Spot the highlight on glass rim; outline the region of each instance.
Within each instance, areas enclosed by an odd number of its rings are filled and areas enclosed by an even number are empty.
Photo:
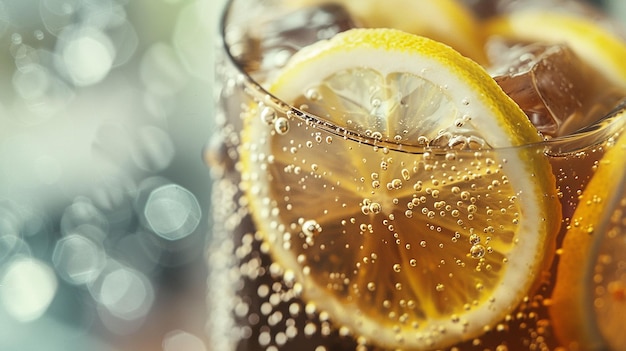
[[[224,9],[217,49],[216,80],[219,129],[203,155],[213,170],[214,235],[209,250],[210,341],[220,350],[493,350],[622,350],[626,345],[623,317],[626,313],[626,133],[626,35],[619,22],[587,1],[363,0],[231,0]]]

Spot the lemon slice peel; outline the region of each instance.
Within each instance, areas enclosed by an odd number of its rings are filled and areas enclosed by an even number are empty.
[[[550,309],[556,335],[563,344],[573,350],[606,349],[606,343],[593,314],[593,291],[594,269],[599,241],[603,239],[603,220],[607,220],[607,208],[619,185],[610,186],[626,178],[626,163],[623,158],[626,147],[626,132],[622,131],[613,145],[609,145],[606,153],[599,162],[596,171],[579,199],[579,205],[573,215],[563,242],[559,259],[556,284],[551,298]],[[621,111],[616,118],[626,118],[626,111]]]

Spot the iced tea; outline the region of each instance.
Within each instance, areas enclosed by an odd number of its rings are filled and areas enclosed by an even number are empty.
[[[471,16],[460,22],[474,23],[477,46],[466,43],[457,50],[481,66],[534,125],[540,140],[521,145],[493,146],[490,138],[444,109],[447,94],[431,94],[449,87],[414,88],[415,75],[396,74],[386,81],[370,70],[341,71],[304,90],[275,95],[268,92],[297,52],[309,50],[312,44],[366,27],[387,25],[398,13],[380,8],[383,2],[261,1],[232,0],[225,9],[216,71],[219,130],[204,154],[214,173],[213,202],[214,225],[209,255],[209,333],[215,350],[561,350],[618,350],[624,341],[618,311],[626,310],[626,251],[623,216],[626,163],[622,156],[626,142],[622,134],[626,117],[626,81],[617,73],[608,76],[569,42],[492,34],[491,28],[501,28],[500,17],[513,13],[502,1],[498,7],[452,1],[455,13]],[[457,49],[454,35],[429,28],[422,33]],[[377,23],[365,15],[373,10],[380,15]],[[581,232],[586,233],[579,249],[573,249]],[[449,120],[452,127],[443,130],[438,123]],[[393,96],[393,106],[380,96]],[[419,8],[416,0],[405,12]],[[367,99],[366,113],[359,103]],[[401,30],[414,30],[412,23]]]

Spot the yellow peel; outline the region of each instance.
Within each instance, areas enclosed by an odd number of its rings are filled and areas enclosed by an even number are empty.
[[[570,225],[563,242],[557,274],[556,284],[551,303],[550,310],[556,335],[569,350],[590,350],[603,349],[606,345],[601,331],[598,327],[599,323],[594,315],[594,269],[600,253],[598,243],[607,240],[607,234],[602,230],[607,228],[612,212],[611,206],[616,206],[615,197],[624,195],[615,191],[623,188],[624,181],[626,181],[626,161],[624,157],[626,150],[626,133],[622,133],[615,145],[611,146],[600,162],[596,172],[581,196],[579,206],[572,217]],[[621,306],[616,302],[609,313],[617,321],[623,320],[623,314],[626,310],[626,301],[622,301]],[[625,342],[624,333],[614,331],[609,337],[614,345]],[[620,260],[626,252],[622,251],[622,257],[614,255],[613,259]],[[624,325],[620,321],[618,326],[613,326],[621,329]],[[626,118],[626,112],[622,112],[620,118]],[[604,316],[607,322],[610,316]]]

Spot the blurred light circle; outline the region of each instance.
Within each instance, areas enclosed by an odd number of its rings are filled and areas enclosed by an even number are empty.
[[[31,125],[39,124],[55,116],[59,112],[69,106],[75,93],[57,74],[54,64],[59,61],[59,56],[54,52],[41,48],[37,48],[24,44],[14,46],[13,54],[15,59],[15,70],[12,80],[14,90],[22,100],[16,99],[12,118]]]
[[[111,315],[124,320],[130,321],[142,319],[150,310],[154,301],[154,291],[152,285],[144,275],[136,270],[121,266],[105,273],[96,292],[97,294],[96,299]]]
[[[190,2],[186,7],[181,10],[173,34],[173,44],[180,59],[187,71],[196,78],[213,82],[213,66],[205,64],[212,59],[211,55],[214,51],[213,43],[209,40],[201,41],[197,40],[198,36],[210,38],[214,36],[212,22],[206,19],[214,14],[210,13],[214,11],[208,2]]]
[[[65,27],[72,23],[73,16],[79,6],[78,4],[80,0],[42,0],[39,10],[41,20],[47,31],[55,35],[56,35]]]
[[[104,33],[94,28],[87,27],[78,29],[70,30],[60,52],[66,73],[75,85],[80,86],[89,86],[100,82],[106,77],[112,68],[116,53],[113,45],[109,37]]]
[[[131,150],[131,154],[134,161],[138,167],[146,171],[153,172],[161,171],[169,166],[174,158],[175,154],[174,144],[169,134],[157,127],[153,126],[144,126],[138,130],[135,137],[137,142],[136,146]]]
[[[188,79],[187,73],[182,66],[176,52],[170,46],[163,43],[156,43],[145,52],[140,68],[140,76],[148,91],[153,94],[163,97],[170,96],[174,94],[184,87]]]
[[[144,274],[116,260],[109,257],[103,270],[95,281],[87,285],[88,290],[96,303],[98,315],[102,323],[110,332],[120,335],[129,335],[137,331],[142,325],[154,302],[155,296],[154,287]]]
[[[46,9],[52,13],[59,15],[69,15],[74,14],[77,9],[79,8],[81,0],[42,0],[42,7]]]
[[[122,4],[117,0],[81,0],[81,8],[84,18],[84,22],[89,24],[97,28],[106,28],[120,25],[125,22],[127,17],[126,12]]]
[[[22,256],[27,257],[31,255],[31,250],[29,245],[22,239],[19,236],[11,234],[8,234],[0,236],[0,264],[3,264],[8,261],[12,259],[16,256]]]
[[[77,285],[90,283],[94,281],[103,269],[106,259],[103,249],[91,240],[77,234],[71,234],[59,240],[55,246],[52,257],[52,262],[59,276],[69,283]]]
[[[139,45],[139,38],[135,29],[133,26],[128,20],[124,19],[123,23],[117,24],[113,27],[108,27],[107,33],[112,42],[115,46],[116,53],[114,62],[112,66],[117,67],[126,64],[135,54]]]
[[[18,236],[20,232],[20,228],[22,221],[21,217],[18,212],[15,208],[13,203],[8,202],[0,204],[0,235],[3,236],[11,235]]]
[[[164,339],[162,344],[163,348],[163,351],[178,351],[182,350],[189,351],[205,351],[207,350],[204,343],[201,339],[194,335],[190,333],[184,331],[178,330],[174,330],[167,334]]]
[[[105,232],[108,230],[109,224],[108,220],[104,214],[97,208],[93,204],[90,199],[79,197],[72,204],[66,207],[60,220],[61,232],[64,234],[68,234],[72,232],[83,225],[90,225],[100,229]]]
[[[161,237],[168,240],[178,240],[191,234],[197,227],[201,219],[201,211],[200,206],[195,196],[188,190],[176,184],[168,184],[155,189],[150,194],[145,204],[144,215],[145,219],[152,230]]]
[[[163,249],[154,238],[153,234],[146,231],[138,231],[138,232],[126,235],[118,241],[115,246],[111,248],[111,251],[116,253],[117,257],[123,257],[125,263],[146,274],[151,274],[157,272],[163,256]]]
[[[50,84],[50,77],[48,72],[45,68],[38,64],[29,64],[14,73],[12,82],[15,90],[22,98],[30,100],[43,97],[46,93]]]
[[[27,322],[35,320],[42,316],[45,312],[50,304],[56,292],[58,284],[54,272],[49,266],[42,262],[31,258],[21,257],[17,257],[6,265],[6,269],[4,273],[0,278],[0,301],[10,316],[21,322]]]

